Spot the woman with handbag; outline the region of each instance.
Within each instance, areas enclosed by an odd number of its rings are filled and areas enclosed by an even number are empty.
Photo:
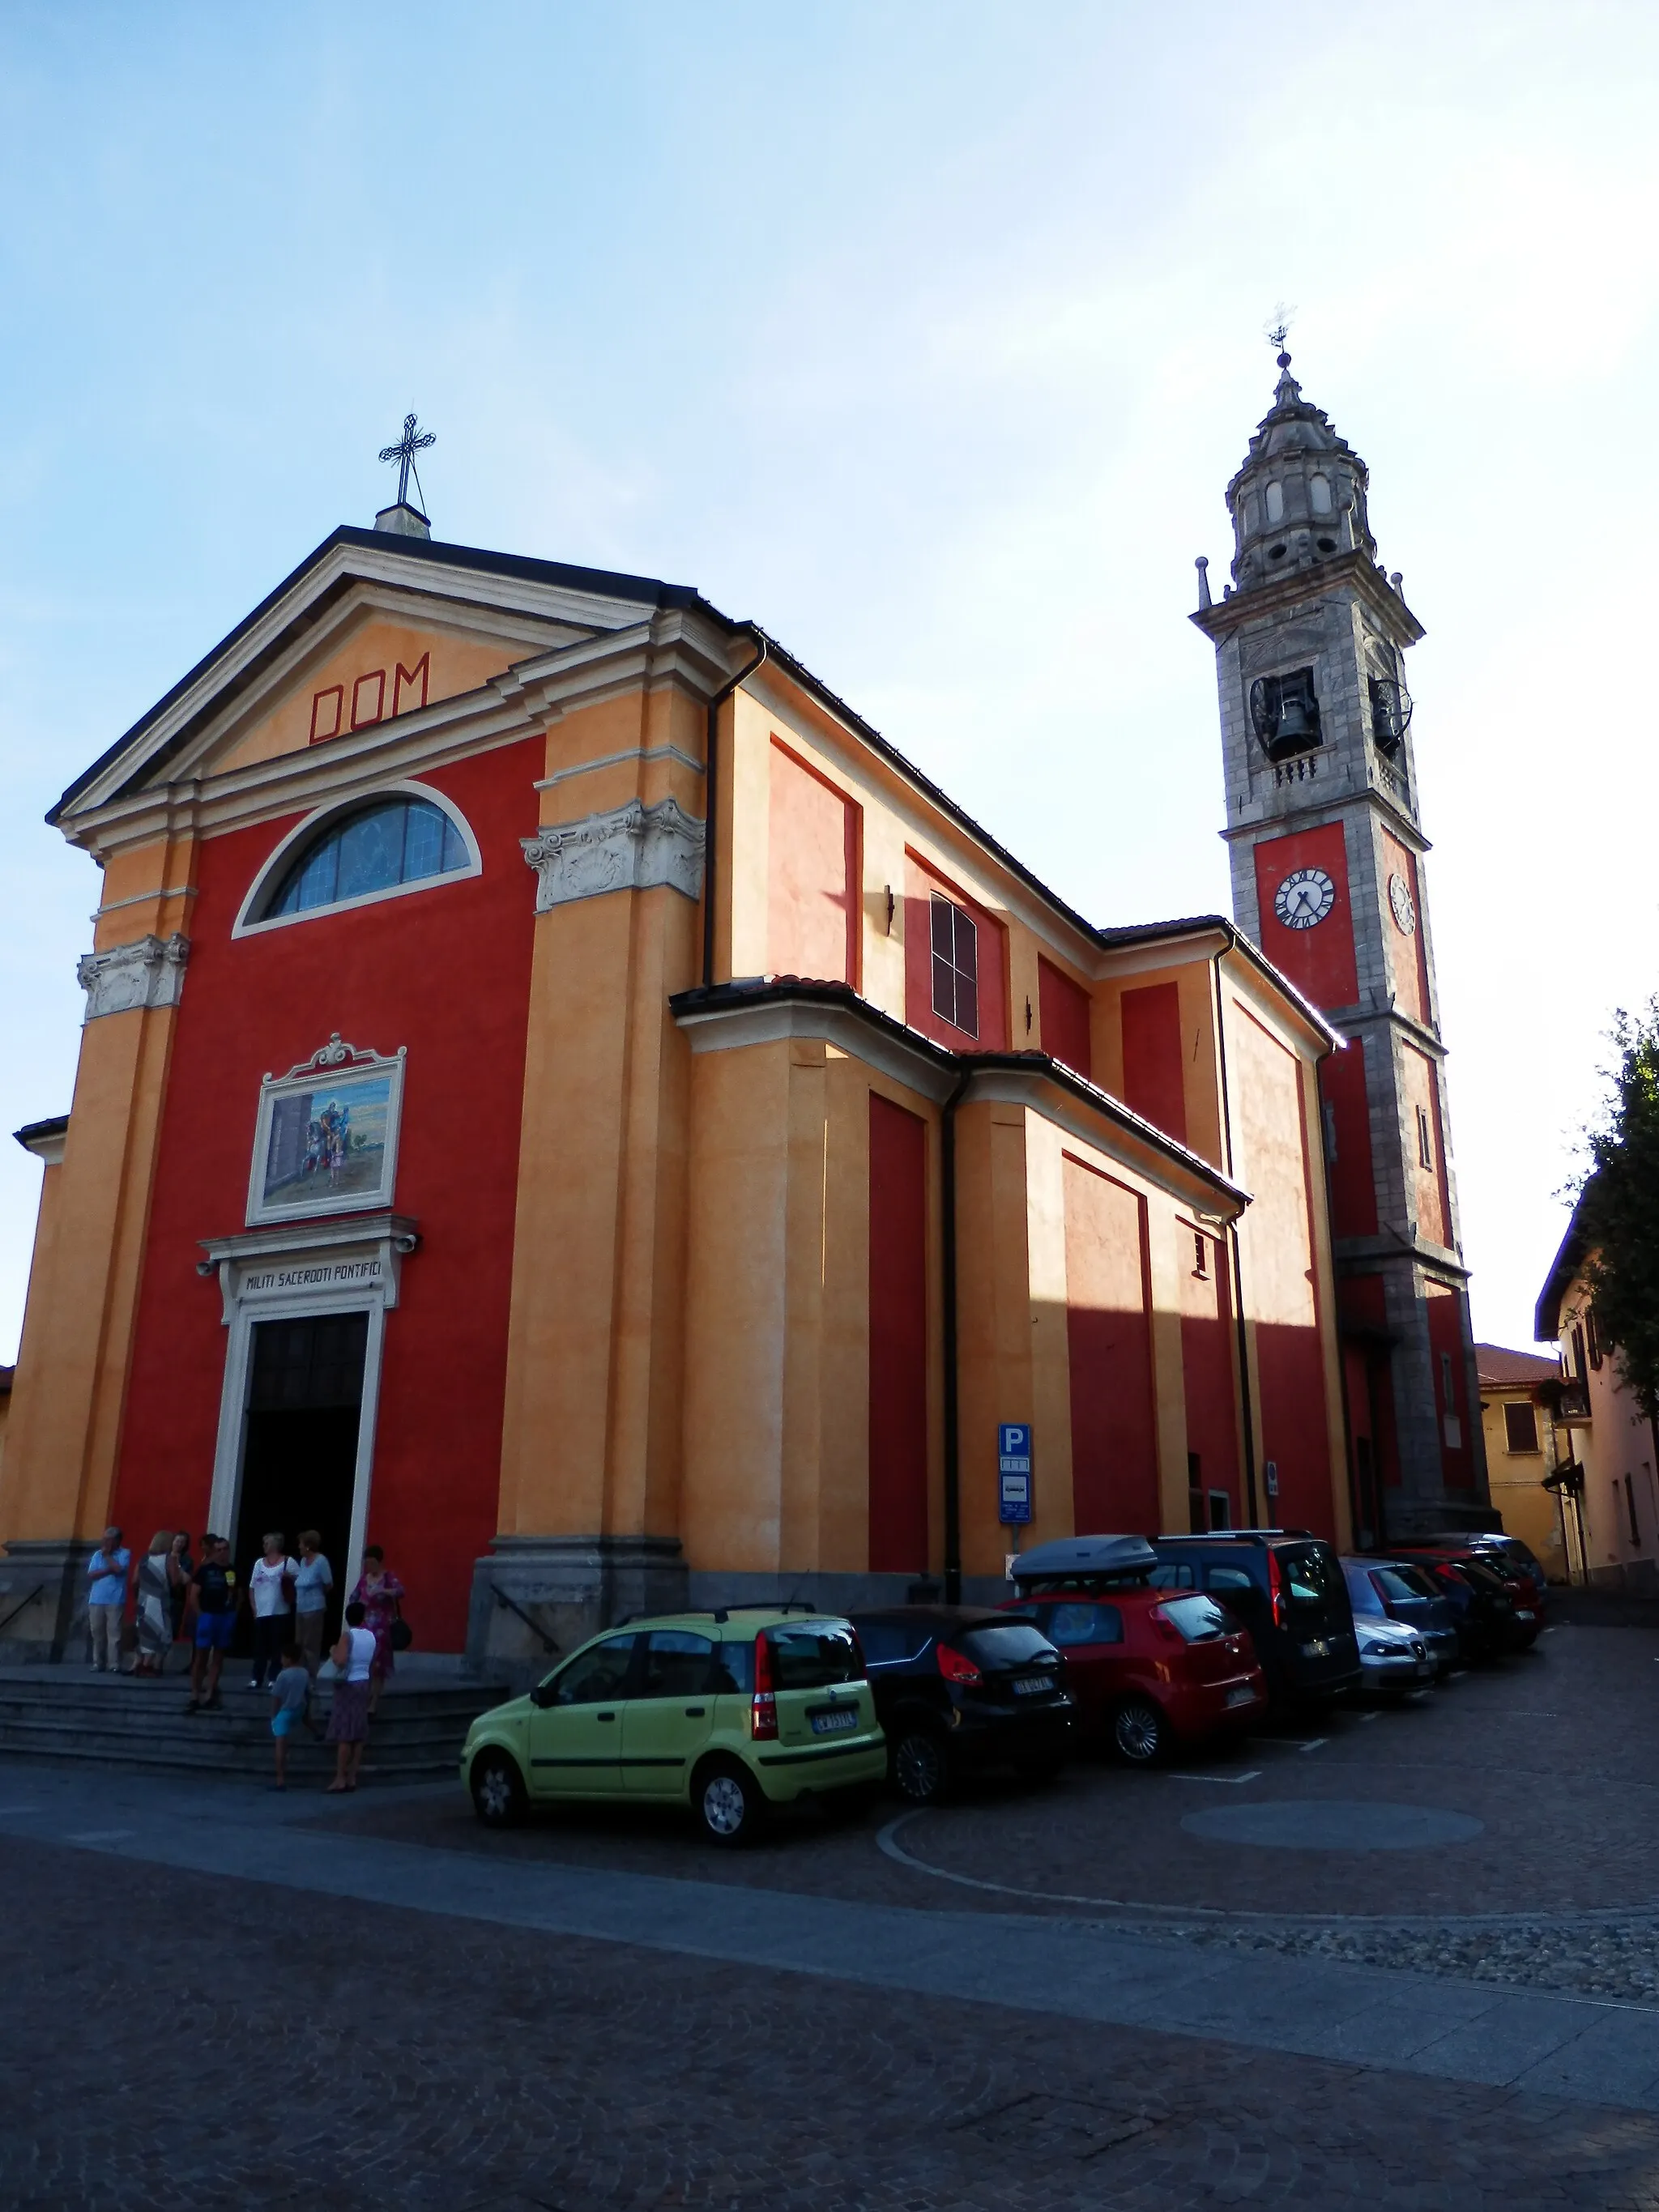
[[[400,1581],[386,1565],[383,1550],[378,1545],[365,1547],[361,1577],[350,1594],[350,1601],[363,1607],[363,1626],[374,1635],[375,1650],[370,1674],[368,1714],[374,1715],[383,1685],[394,1670],[396,1649],[407,1648],[413,1638],[401,1615],[401,1602],[405,1593]]]

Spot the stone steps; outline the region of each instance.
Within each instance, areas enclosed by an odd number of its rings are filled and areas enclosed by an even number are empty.
[[[182,1674],[155,1680],[88,1677],[82,1670],[16,1668],[0,1672],[0,1753],[150,1771],[224,1772],[268,1778],[273,1767],[269,1699],[242,1686],[222,1686],[220,1710],[187,1715],[187,1680]],[[501,1685],[460,1680],[389,1689],[371,1726],[363,1770],[391,1779],[454,1775],[461,1746],[471,1720],[507,1694]],[[332,1771],[335,1750],[301,1729],[289,1738],[289,1771],[297,1781]],[[331,1692],[325,1681],[313,1693],[312,1714],[325,1729]]]

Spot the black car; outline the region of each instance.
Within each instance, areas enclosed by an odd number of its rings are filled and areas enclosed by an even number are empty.
[[[1166,1588],[1205,1589],[1241,1619],[1250,1632],[1274,1704],[1281,1705],[1332,1702],[1359,1685],[1361,1668],[1352,1610],[1340,1556],[1332,1545],[1304,1530],[1267,1529],[1212,1533],[1202,1536],[1158,1536],[1153,1542],[1158,1562],[1152,1578]]]
[[[848,1616],[859,1636],[878,1717],[888,1740],[890,1781],[899,1796],[917,1805],[935,1802],[947,1790],[953,1776],[994,1765],[1012,1767],[1031,1779],[1049,1779],[1062,1764],[1071,1746],[1073,1707],[1060,1652],[1034,1626],[988,1608],[916,1605],[850,1612]]]
[[[1496,1564],[1475,1553],[1449,1546],[1442,1551],[1413,1550],[1411,1559],[1454,1605],[1460,1644],[1466,1657],[1489,1658],[1523,1647],[1536,1637],[1538,1623],[1529,1612],[1528,1623],[1517,1622],[1514,1589]]]

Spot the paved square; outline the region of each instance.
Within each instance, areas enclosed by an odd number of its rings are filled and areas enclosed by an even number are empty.
[[[1282,1738],[1251,1747],[1242,1787],[1086,1767],[1038,1796],[993,1785],[894,1831],[891,1809],[852,1831],[794,1822],[754,1855],[723,1859],[673,1821],[635,1814],[544,1820],[506,1838],[477,1831],[457,1789],[368,1791],[349,1807],[217,1784],[80,1774],[44,1764],[0,1765],[0,1853],[7,1924],[0,2202],[21,2207],[336,2206],[725,2208],[725,2212],[1249,2205],[1305,2207],[1659,2206],[1659,2008],[1585,2002],[1574,1959],[1610,1942],[1615,1978],[1652,1940],[1656,1853],[1647,1839],[1659,1637],[1575,1629],[1549,1638],[1540,1658],[1460,1680],[1419,1708],[1339,1721],[1316,1749]],[[1363,1853],[1209,1844],[1182,1826],[1199,1804],[1430,1803],[1483,1822],[1474,1843]],[[1073,1883],[1124,1893],[1151,1869],[1157,1894],[1085,1914],[1059,1901]],[[1527,1912],[1559,1931],[1513,1972],[1501,1960]],[[1573,1858],[1601,1820],[1619,1848]],[[1459,1863],[1497,1830],[1505,1856]],[[1548,1696],[1559,1738],[1525,1719]],[[1357,1917],[1332,1905],[1357,1883]]]

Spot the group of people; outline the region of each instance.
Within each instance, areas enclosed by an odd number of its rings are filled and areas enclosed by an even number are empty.
[[[297,1725],[316,1728],[310,1717],[311,1691],[323,1662],[326,1614],[335,1580],[317,1530],[300,1532],[297,1559],[289,1553],[283,1532],[267,1533],[245,1587],[240,1586],[228,1539],[204,1532],[199,1561],[192,1558],[188,1532],[158,1531],[135,1571],[119,1527],[111,1526],[88,1564],[90,1663],[94,1671],[119,1672],[129,1586],[134,1598],[137,1674],[160,1674],[171,1646],[182,1640],[192,1649],[188,1714],[220,1709],[220,1675],[241,1613],[246,1609],[252,1625],[252,1690],[271,1694],[277,1789],[286,1787],[286,1740]],[[342,1633],[326,1652],[337,1672],[326,1738],[338,1747],[333,1790],[355,1789],[370,1719],[395,1665],[404,1589],[378,1546],[368,1546],[346,1605]]]

